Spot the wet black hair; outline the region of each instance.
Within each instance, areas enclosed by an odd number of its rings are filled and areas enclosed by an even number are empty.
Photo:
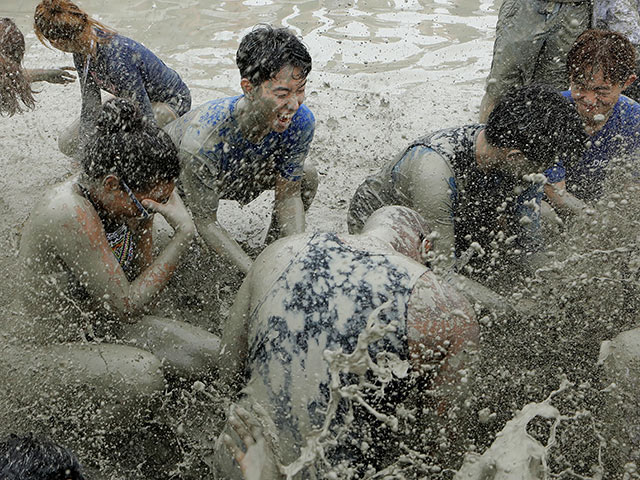
[[[504,95],[489,116],[486,126],[485,133],[488,143],[495,147],[521,150],[527,159],[534,171],[541,172],[550,167],[560,160],[567,166],[580,159],[587,146],[589,138],[585,131],[583,123],[577,111],[570,101],[554,90],[545,86],[530,85],[509,91]]]
[[[312,59],[306,47],[296,35],[286,28],[279,28],[275,29],[269,25],[258,25],[242,39],[236,55],[236,63],[240,71],[242,78],[247,78],[253,85],[257,86],[274,77],[284,67],[289,65],[300,68],[302,74],[301,78],[306,78],[311,70],[312,66]]]
[[[66,448],[44,437],[36,437],[31,434],[21,437],[13,434],[0,441],[0,480],[84,480],[81,467],[75,454]]]
[[[115,98],[105,103],[99,120],[83,151],[82,164],[84,171],[90,178],[99,179],[109,174],[115,174],[133,190],[140,192],[147,191],[160,183],[176,179],[180,173],[180,166],[177,149],[168,134],[146,120],[137,106],[127,99]]]

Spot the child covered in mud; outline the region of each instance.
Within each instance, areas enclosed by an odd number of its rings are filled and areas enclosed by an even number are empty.
[[[276,453],[290,475],[307,468],[338,472],[338,478],[347,478],[347,471],[371,472],[384,465],[386,455],[395,460],[393,433],[397,427],[395,416],[416,407],[408,398],[414,390],[423,403],[418,412],[432,401],[433,411],[460,419],[469,381],[469,361],[479,336],[473,309],[455,289],[442,282],[423,263],[429,248],[429,229],[418,213],[403,207],[387,207],[371,215],[361,235],[323,233],[295,235],[275,242],[256,259],[239,292],[224,329],[220,366],[222,380],[243,388],[238,403],[240,418],[250,411],[271,444],[265,451]],[[215,462],[223,478],[236,478],[241,472],[230,463],[230,455],[221,445],[237,452],[228,430],[222,435]],[[432,432],[416,441],[434,441],[437,434]],[[234,412],[230,427],[237,427],[239,419]],[[359,411],[363,404],[370,410]]]
[[[590,142],[580,161],[567,167],[561,162],[545,172],[548,182],[543,189],[552,207],[565,216],[582,214],[587,207],[602,196],[604,184],[608,173],[615,162],[636,161],[640,152],[640,105],[622,94],[626,89],[636,81],[636,52],[631,42],[620,33],[601,30],[587,30],[576,40],[567,57],[567,67],[571,89],[562,93],[575,107],[584,123]]]
[[[183,168],[181,180],[186,202],[192,212],[200,235],[210,248],[245,274],[252,264],[251,258],[218,222],[217,211],[220,198],[234,200],[244,204],[251,202],[264,191],[274,189],[275,199],[269,236],[274,238],[305,231],[305,211],[309,208],[317,189],[317,171],[306,161],[314,133],[315,121],[312,113],[304,104],[307,76],[311,70],[312,60],[304,44],[288,29],[259,26],[243,38],[237,52],[236,60],[241,76],[242,95],[209,101],[165,128],[179,149]]]
[[[22,64],[25,51],[25,42],[24,37],[14,22],[8,18],[1,18],[0,23],[0,115],[6,115],[10,116],[22,112],[24,108],[33,108],[35,104],[31,83],[41,81],[62,84],[73,82],[75,77],[67,71],[67,67],[59,69],[23,69]]]
[[[414,209],[426,219],[438,235],[436,246],[438,265],[484,281],[502,277],[511,282],[516,272],[530,269],[540,248],[538,212],[535,200],[541,193],[544,177],[540,174],[560,158],[570,160],[581,156],[587,140],[578,114],[568,101],[555,91],[539,86],[529,86],[511,92],[503,98],[492,112],[486,125],[477,124],[437,131],[415,141],[359,186],[350,203],[348,214],[349,232],[358,233],[372,212],[384,205],[402,205]]]
[[[82,145],[95,126],[101,112],[101,89],[117,97],[127,98],[135,103],[149,122],[162,126],[190,110],[191,102],[190,91],[179,75],[142,44],[119,34],[94,19],[69,0],[42,0],[35,9],[35,33],[43,43],[47,42],[57,49],[73,54],[75,67],[79,75],[82,97],[82,108],[79,122],[74,123],[59,139],[59,145],[62,152],[71,156],[76,154],[78,145]]]

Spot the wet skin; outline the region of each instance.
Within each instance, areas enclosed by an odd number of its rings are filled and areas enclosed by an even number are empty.
[[[620,83],[604,78],[602,70],[586,73],[583,77],[571,79],[571,96],[575,103],[579,114],[586,124],[586,133],[593,134],[602,128],[610,116],[621,94],[635,79],[635,75],[630,76],[625,82]]]

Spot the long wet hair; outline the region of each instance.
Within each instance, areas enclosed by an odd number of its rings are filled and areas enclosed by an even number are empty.
[[[8,18],[1,18],[0,23],[0,115],[6,115],[10,116],[23,111],[23,107],[32,108],[36,105],[30,83],[21,65],[25,50],[25,42],[24,37],[14,22]]]
[[[306,78],[312,69],[312,60],[307,48],[295,34],[286,28],[273,28],[269,25],[258,25],[241,40],[236,56],[236,62],[242,77],[248,79],[252,85],[257,86],[274,77],[284,67],[289,65],[301,69],[301,78]]]
[[[146,120],[137,106],[129,100],[121,98],[115,98],[105,103],[95,131],[90,137],[83,151],[82,162],[84,173],[91,179],[98,180],[109,174],[115,174],[134,191],[144,192],[161,183],[174,180],[180,175],[180,166],[177,149],[168,134]]]
[[[42,43],[46,45],[45,39],[51,41],[59,40],[78,41],[85,45],[91,45],[93,54],[98,43],[108,42],[115,31],[92,18],[83,10],[69,0],[42,0],[36,7],[34,17],[34,30],[37,37]],[[98,30],[104,34],[99,35]]]
[[[80,464],[75,454],[66,448],[57,444],[46,438],[38,438],[30,434],[23,437],[11,435],[0,441],[0,479],[5,480],[84,480]]]

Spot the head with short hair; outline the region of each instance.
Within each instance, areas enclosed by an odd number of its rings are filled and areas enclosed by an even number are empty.
[[[12,115],[23,112],[21,104],[28,108],[34,108],[35,102],[29,79],[25,75],[21,65],[25,51],[25,42],[24,37],[14,22],[8,18],[1,18],[0,23],[0,115]]]
[[[567,165],[580,159],[586,147],[588,139],[582,120],[572,103],[556,91],[544,86],[531,85],[510,91],[504,95],[489,116],[485,130],[486,139],[490,145],[500,148],[519,150],[525,157],[531,173],[539,173],[552,166],[560,160]]]
[[[126,183],[133,191],[146,192],[158,184],[173,181],[180,175],[180,166],[177,149],[168,134],[145,120],[139,108],[129,100],[116,98],[105,103],[95,131],[90,137],[83,151],[82,164],[85,174],[92,179],[99,180],[112,173]]]
[[[37,37],[42,43],[46,45],[45,39],[55,46],[62,42],[66,44],[70,42],[79,43],[89,46],[93,45],[92,50],[95,50],[95,44],[107,41],[114,31],[91,17],[74,3],[68,0],[43,0],[36,6],[34,17],[34,30]],[[108,35],[104,36],[97,35],[96,28]]]
[[[312,59],[306,47],[298,37],[287,28],[274,28],[268,25],[259,25],[246,35],[242,39],[236,55],[236,62],[242,77],[248,79],[252,85],[257,86],[275,77],[284,67],[289,66],[300,68],[301,78],[306,78],[312,69]]]
[[[55,443],[48,439],[35,437],[31,434],[23,437],[11,435],[0,442],[0,479],[5,480],[84,480],[80,465],[75,455],[68,449]]]
[[[577,38],[568,54],[566,63],[568,75],[571,81],[589,78],[598,71],[602,72],[604,80],[617,84],[624,84],[631,75],[635,73],[636,65],[636,54],[635,49],[629,40],[623,35],[617,32],[591,29],[584,32]]]

